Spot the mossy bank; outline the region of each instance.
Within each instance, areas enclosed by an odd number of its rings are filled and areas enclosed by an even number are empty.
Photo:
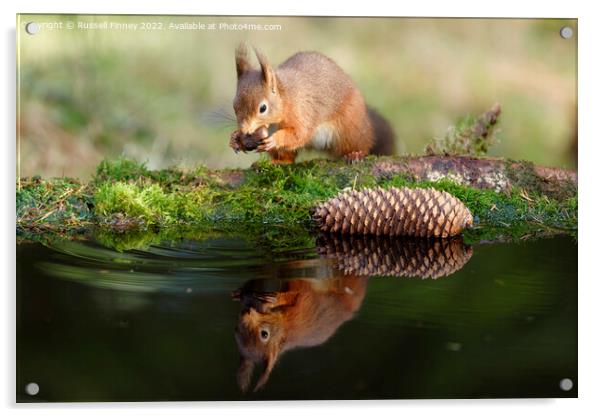
[[[126,159],[101,162],[94,178],[88,183],[66,178],[52,179],[30,178],[22,180],[17,189],[17,234],[20,239],[43,239],[55,236],[70,237],[92,233],[105,244],[121,249],[144,246],[158,241],[185,238],[200,238],[212,234],[235,234],[261,241],[274,250],[311,245],[315,237],[311,213],[316,204],[335,195],[343,189],[382,186],[432,187],[447,191],[465,203],[475,217],[476,227],[464,233],[467,241],[519,238],[528,235],[561,231],[577,234],[577,179],[562,170],[549,175],[529,162],[494,160],[494,184],[482,183],[484,177],[458,169],[457,157],[433,156],[421,157],[370,158],[355,165],[321,159],[285,166],[262,161],[245,170],[225,170],[215,171],[202,167],[185,171],[176,168],[157,171],[147,169],[145,165]],[[470,158],[460,161],[462,166],[473,165],[478,172],[480,165],[491,166],[491,159]],[[436,159],[439,171],[431,169],[429,177],[422,176],[419,165],[433,166]]]

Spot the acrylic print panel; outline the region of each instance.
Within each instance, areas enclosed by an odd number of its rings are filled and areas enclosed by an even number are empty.
[[[497,398],[577,397],[577,21],[568,19],[495,19],[54,15],[18,15],[17,24],[18,77],[16,230],[17,238],[17,402]]]

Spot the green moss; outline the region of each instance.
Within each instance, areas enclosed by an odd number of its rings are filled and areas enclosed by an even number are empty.
[[[300,164],[281,166],[262,161],[246,172],[244,182],[234,190],[221,190],[215,200],[216,204],[213,214],[214,218],[222,220],[227,219],[252,223],[294,224],[311,222],[311,210],[317,202],[329,198],[345,187],[373,186],[376,182],[367,168],[352,168],[344,164],[321,161],[308,161]]]
[[[32,234],[46,232],[65,233],[69,231],[76,231],[91,224],[93,217],[91,209],[93,200],[90,187],[74,179],[66,178],[61,178],[49,180],[44,180],[38,177],[22,180],[16,192],[16,225],[18,234]]]
[[[174,194],[166,194],[159,185],[153,184],[143,188],[133,184],[129,184],[121,182],[102,184],[95,196],[97,215],[106,217],[115,214],[121,214],[128,217],[138,218],[150,225],[158,224],[162,222],[169,224],[172,219],[170,215],[172,208],[174,198]]]
[[[102,226],[132,233],[132,242],[142,233],[163,233],[156,228],[169,229],[186,229],[192,226],[198,229],[219,229],[224,233],[243,233],[274,250],[281,248],[305,247],[314,240],[309,233],[313,225],[311,212],[316,203],[331,197],[343,188],[352,187],[376,186],[376,181],[370,170],[373,159],[369,159],[364,165],[350,166],[344,163],[321,160],[309,161],[293,165],[275,165],[266,160],[260,161],[244,172],[243,182],[235,186],[224,180],[214,172],[202,167],[187,173],[173,169],[158,171],[148,171],[142,164],[133,164],[123,160],[105,163],[100,166],[96,178],[98,189],[94,196],[96,213]],[[154,241],[154,237],[146,236],[140,239]],[[223,177],[227,177],[229,172],[221,171]],[[122,243],[116,242],[116,247],[123,247]],[[132,217],[142,222],[131,222]],[[105,234],[103,240],[108,241]]]
[[[148,226],[169,226],[184,223],[206,221],[207,209],[212,204],[213,192],[207,187],[200,187],[194,190],[169,192],[165,190],[161,185],[154,183],[142,186],[135,183],[119,182],[101,184],[94,197],[95,203],[95,212],[97,216],[106,218],[118,214],[125,217],[135,218],[141,220]]]
[[[135,161],[123,158],[118,159],[113,161],[104,159],[97,168],[96,174],[94,179],[95,183],[101,184],[103,182],[113,180],[127,181],[128,180],[136,180],[142,177],[148,176],[150,173],[145,164]]]

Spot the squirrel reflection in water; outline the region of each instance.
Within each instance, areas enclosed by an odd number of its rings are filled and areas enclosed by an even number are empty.
[[[436,279],[450,275],[463,267],[472,256],[472,248],[464,244],[461,238],[447,239],[397,239],[362,236],[347,237],[326,235],[318,239],[317,247],[320,258],[286,264],[288,268],[309,268],[315,272],[314,276],[325,275],[321,278],[300,278],[250,281],[232,294],[234,299],[240,301],[241,307],[235,337],[240,355],[240,362],[236,381],[243,392],[248,390],[256,363],[262,363],[264,368],[255,387],[255,392],[265,385],[280,355],[293,348],[317,346],[327,341],[343,323],[351,319],[360,308],[363,301],[369,276],[398,276]]]
[[[263,363],[264,369],[255,387],[255,391],[265,385],[280,355],[290,349],[320,345],[330,338],[342,324],[352,318],[363,302],[368,277],[348,276],[339,278],[325,279],[293,279],[279,281],[281,288],[277,291],[266,291],[261,289],[262,280],[249,281],[245,286],[234,293],[233,298],[241,301],[241,309],[235,335],[240,355],[240,363],[237,375],[237,381],[240,388],[244,393],[249,387],[255,364],[259,362]]]

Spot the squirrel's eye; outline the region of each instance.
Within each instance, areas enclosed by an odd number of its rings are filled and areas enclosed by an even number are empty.
[[[261,339],[265,341],[266,340],[269,338],[269,332],[267,330],[263,329],[262,331],[261,329],[260,335]]]
[[[262,103],[259,108],[259,112],[261,113],[265,113],[267,110],[267,105],[264,103]]]

